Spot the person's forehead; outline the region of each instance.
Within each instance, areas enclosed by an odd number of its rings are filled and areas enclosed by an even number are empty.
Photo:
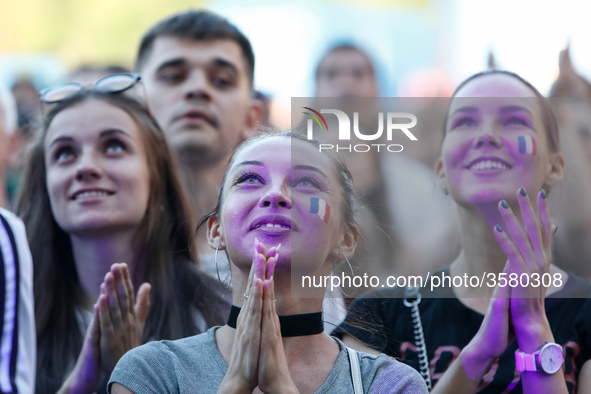
[[[527,85],[515,78],[507,75],[499,74],[494,74],[476,78],[468,83],[457,92],[453,99],[449,110],[449,114],[454,114],[464,109],[475,111],[487,109],[496,112],[508,113],[508,109],[518,110],[522,109],[529,112],[536,117],[540,114],[540,109],[539,102],[535,93]]]
[[[458,91],[454,97],[478,97],[521,98],[536,98],[535,93],[525,84],[512,76],[501,74],[492,74],[478,77],[469,82]]]
[[[233,161],[233,169],[242,162],[257,161],[262,162],[265,166],[274,167],[281,165],[288,168],[304,165],[317,167],[322,170],[325,174],[331,173],[334,166],[327,154],[319,152],[317,147],[305,141],[285,136],[279,136],[265,138],[250,144],[240,151]]]
[[[142,71],[149,72],[154,72],[162,65],[170,61],[179,60],[185,61],[187,64],[200,66],[212,63],[217,59],[222,59],[235,65],[239,72],[246,74],[246,63],[241,48],[238,43],[230,39],[218,39],[198,40],[187,38],[168,36],[159,36],[155,40]]]
[[[132,117],[124,110],[114,105],[104,101],[91,99],[67,108],[56,115],[49,126],[45,140],[45,144],[51,143],[53,138],[63,134],[73,138],[81,135],[90,136],[110,128],[124,128],[127,133],[133,138],[141,139],[138,125]]]
[[[337,49],[326,54],[322,60],[319,66],[320,69],[329,68],[337,68],[359,67],[374,70],[371,63],[365,54],[355,49]]]

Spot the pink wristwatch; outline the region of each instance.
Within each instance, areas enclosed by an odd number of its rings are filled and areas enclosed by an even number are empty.
[[[517,371],[522,372],[527,371],[540,372],[551,375],[557,372],[561,369],[563,362],[563,350],[561,346],[555,343],[547,342],[531,355],[518,350],[515,352],[516,366]]]

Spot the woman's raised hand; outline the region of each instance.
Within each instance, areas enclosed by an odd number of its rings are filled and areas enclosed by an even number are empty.
[[[94,305],[93,317],[86,332],[81,352],[77,360],[75,367],[58,391],[59,394],[82,393],[94,392],[99,385],[104,376],[101,370],[100,361],[100,326],[98,312],[98,304]]]
[[[491,363],[503,354],[509,344],[513,341],[515,337],[510,317],[510,287],[497,285],[494,290],[486,314],[478,332],[472,340],[463,351],[462,363],[467,377],[471,380],[479,383]],[[504,273],[508,272],[509,263],[505,267]]]
[[[251,393],[258,386],[260,390],[266,393],[283,392],[291,386],[295,388],[288,371],[286,358],[283,349],[279,319],[275,307],[274,281],[273,276],[279,253],[280,245],[267,250],[266,246],[255,240],[253,260],[245,294],[245,300],[238,318],[234,342],[227,373],[220,387],[218,392],[246,392]]]
[[[432,393],[443,394],[462,392],[470,393],[476,391],[491,364],[500,357],[514,338],[514,334],[510,319],[510,288],[497,285],[494,290],[486,314],[478,332],[468,345],[463,348],[458,358],[445,373],[434,388]],[[508,272],[508,264],[506,264],[504,272]]]
[[[119,359],[129,350],[141,344],[145,324],[150,306],[149,295],[151,286],[147,283],[142,284],[138,290],[137,301],[134,301],[134,292],[128,268],[125,263],[112,265],[110,272],[106,274],[104,282],[101,286],[101,294],[98,300],[99,317],[101,337],[100,336],[101,364],[102,368],[107,374],[111,373]]]
[[[141,344],[142,336],[150,305],[149,297],[150,285],[146,283],[142,284],[139,289],[136,302],[134,304],[134,291],[126,263],[112,264],[110,272],[105,275],[105,280],[101,286],[101,293],[94,307],[94,314],[85,336],[82,349],[74,369],[59,390],[60,393],[83,393],[94,392],[105,377],[110,375],[118,360],[129,350]]]
[[[245,299],[240,313],[237,319],[236,330],[228,370],[218,390],[219,393],[251,393],[258,386],[258,367],[261,332],[261,324],[263,301],[263,283],[259,275],[264,273],[266,258],[259,245],[255,245],[252,264],[244,296]]]
[[[267,256],[267,278],[264,282],[262,330],[261,335],[261,344],[259,362],[258,379],[259,389],[265,393],[282,393],[297,392],[297,388],[291,379],[283,346],[280,323],[276,308],[274,286],[274,271],[279,255],[279,247],[269,249]]]
[[[537,332],[548,326],[545,310],[545,297],[548,287],[553,281],[549,271],[551,260],[551,244],[554,233],[549,214],[546,196],[543,190],[537,194],[537,212],[533,207],[523,187],[516,192],[525,228],[521,224],[505,201],[499,202],[499,210],[505,221],[507,232],[497,226],[494,232],[499,244],[508,257],[509,270],[507,276],[507,285],[511,290],[511,315],[516,335],[520,348],[530,348],[528,341],[533,340],[537,342],[532,351],[540,345],[531,331]]]
[[[500,356],[515,337],[522,342],[533,337],[529,331],[534,330],[541,332],[543,326],[548,324],[545,314],[544,303],[547,288],[542,285],[543,277],[548,278],[551,259],[550,249],[553,232],[545,192],[541,190],[537,197],[537,212],[533,207],[524,188],[520,188],[516,193],[525,227],[519,221],[505,200],[499,203],[499,210],[505,222],[505,226],[496,225],[493,231],[499,245],[508,257],[504,270],[499,277],[490,301],[488,310],[478,333],[467,347],[465,367],[466,373],[470,379],[479,380],[483,371],[482,364],[488,364]],[[473,362],[476,355],[482,363]]]
[[[537,350],[546,342],[555,342],[545,311],[545,296],[549,286],[561,287],[563,278],[550,274],[551,254],[551,244],[556,228],[551,224],[545,192],[541,190],[537,196],[537,212],[533,207],[523,187],[516,193],[525,227],[522,226],[504,200],[499,205],[499,210],[506,223],[507,233],[503,232],[498,225],[494,231],[499,244],[507,255],[510,275],[516,274],[507,283],[511,292],[510,308],[513,327],[520,351],[530,354]],[[563,393],[567,392],[563,371],[550,375],[534,372],[522,372],[522,386],[525,393]]]
[[[545,192],[541,190],[537,197],[537,212],[533,207],[524,188],[517,191],[517,196],[525,228],[505,201],[499,202],[499,210],[505,221],[505,227],[497,225],[493,230],[498,243],[507,256],[508,260],[490,300],[489,307],[479,331],[473,339],[462,351],[460,357],[462,368],[456,362],[444,375],[434,390],[438,394],[455,392],[460,387],[467,392],[475,391],[489,365],[504,352],[509,345],[516,337],[521,351],[531,353],[546,341],[554,341],[545,312],[544,303],[548,285],[549,272],[551,260],[551,244],[556,228],[551,224]],[[550,377],[533,372],[522,376],[524,392],[549,392],[556,393],[565,391],[564,378],[561,371]]]

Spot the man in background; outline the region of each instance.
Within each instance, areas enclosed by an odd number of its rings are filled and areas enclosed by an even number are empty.
[[[191,10],[171,16],[154,25],[142,38],[135,65],[136,71],[142,74],[150,110],[165,133],[168,141],[180,164],[180,175],[191,206],[193,218],[197,220],[214,208],[222,179],[230,157],[239,144],[256,133],[261,116],[261,103],[253,98],[254,56],[249,40],[236,27],[220,16],[204,11]],[[216,266],[207,262],[208,258],[213,256],[204,236],[199,236],[197,246],[204,271],[215,274]],[[230,269],[226,263],[223,271]]]
[[[377,239],[368,249],[373,252],[362,260],[370,261],[376,273],[381,275],[402,274],[422,275],[449,265],[458,254],[459,236],[453,200],[445,196],[437,186],[432,165],[435,159],[430,151],[439,156],[440,130],[443,120],[432,101],[437,104],[442,100],[422,98],[409,98],[389,99],[388,104],[396,106],[384,108],[385,102],[379,102],[379,86],[375,67],[369,55],[360,47],[346,43],[331,47],[321,58],[315,71],[316,97],[334,98],[330,103],[350,114],[349,118],[353,121],[353,112],[357,113],[360,130],[367,134],[375,133],[378,128],[379,112],[385,113],[392,111],[410,112],[417,116],[419,122],[412,130],[419,140],[410,142],[405,135],[393,135],[402,140],[378,141],[385,144],[399,143],[404,146],[403,151],[395,153],[388,152],[383,149],[378,153],[374,150],[362,153],[341,150],[354,179],[357,198],[370,214],[365,216],[365,226],[370,234],[366,237],[368,244]],[[320,138],[336,138],[336,134],[323,133]],[[329,116],[326,121],[336,120],[334,116]],[[325,141],[336,145],[339,141]],[[382,230],[377,232],[376,223]],[[338,127],[329,125],[329,129]]]

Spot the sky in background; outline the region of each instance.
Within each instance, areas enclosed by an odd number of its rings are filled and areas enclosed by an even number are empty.
[[[313,93],[313,70],[321,55],[332,43],[349,42],[363,46],[375,60],[380,78],[382,94],[387,96],[406,95],[416,96],[446,94],[463,78],[486,67],[487,55],[492,50],[499,66],[521,74],[546,93],[558,72],[558,53],[569,41],[575,69],[591,80],[591,24],[589,20],[591,3],[574,0],[549,1],[531,0],[509,1],[452,0],[334,1],[305,0],[295,1],[254,0],[250,1],[226,0],[195,2],[184,0],[147,2],[136,0],[123,2],[108,0],[99,2],[64,0],[23,0],[19,2],[0,0],[0,83],[9,84],[23,72],[32,71],[39,88],[59,81],[67,69],[82,63],[121,63],[127,66],[131,65],[141,35],[152,23],[175,10],[181,10],[193,5],[206,7],[227,17],[241,28],[252,41],[257,59],[256,87],[284,102],[293,96],[307,96]],[[43,4],[41,11],[35,8],[36,3]]]
[[[454,74],[455,80],[463,78],[483,66],[483,60],[489,50],[494,50],[499,67],[515,71],[528,79],[543,92],[547,92],[558,73],[558,53],[570,42],[570,50],[575,68],[587,79],[591,79],[591,25],[589,17],[591,13],[591,2],[573,0],[547,1],[523,0],[519,1],[499,0],[493,2],[462,0],[458,2],[456,18],[460,27],[453,39],[455,58],[451,70]]]

